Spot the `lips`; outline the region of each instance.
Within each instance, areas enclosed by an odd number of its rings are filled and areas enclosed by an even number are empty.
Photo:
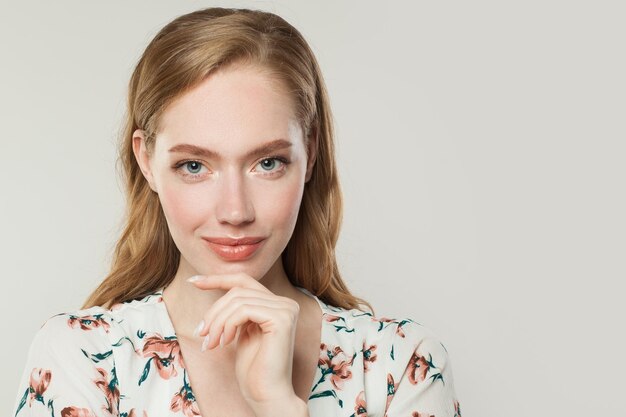
[[[251,257],[264,242],[265,238],[261,237],[224,238],[220,237],[213,237],[209,238],[203,238],[214,252],[223,259],[229,261],[240,261]]]

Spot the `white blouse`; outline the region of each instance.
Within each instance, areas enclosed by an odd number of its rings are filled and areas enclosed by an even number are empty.
[[[161,289],[143,298],[116,304],[109,309],[98,306],[55,315],[48,319],[37,332],[31,344],[19,386],[13,417],[88,417],[92,416],[149,417],[200,416],[172,323],[163,301]],[[461,417],[459,404],[455,395],[450,361],[446,349],[429,329],[410,319],[375,318],[369,313],[354,309],[348,310],[328,305],[304,288],[296,287],[317,301],[323,313],[319,361],[308,399],[310,417]]]

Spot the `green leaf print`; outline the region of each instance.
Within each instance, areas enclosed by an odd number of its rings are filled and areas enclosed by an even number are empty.
[[[20,401],[19,405],[15,414],[16,417],[20,410],[20,409],[25,405],[29,391],[30,388],[27,388],[21,400]]]
[[[432,360],[432,354],[429,353],[429,359],[426,361],[430,369],[431,368],[437,368],[434,364]]]
[[[441,373],[437,373],[435,374],[434,374],[429,378],[433,379],[433,383],[437,380],[441,380],[444,385],[445,385],[445,382]]]
[[[127,340],[131,345],[133,349],[136,353],[137,351],[131,339],[126,336],[123,337],[111,346],[117,347],[121,346],[123,340]]]
[[[342,400],[338,398],[334,390],[327,390],[311,395],[309,398],[311,399],[323,397],[328,397],[330,396],[334,397],[338,400],[338,404],[343,408],[343,404]]]
[[[91,354],[87,353],[84,349],[81,348],[81,350],[85,356],[91,360],[95,363],[98,363],[103,360],[107,358],[112,354],[112,350],[103,353]]]
[[[146,380],[147,377],[150,370],[150,368],[151,360],[148,360],[145,366],[141,377],[138,383],[138,385],[141,385],[142,382]]]
[[[346,325],[346,321],[344,317],[337,317],[336,323],[337,322],[341,322],[344,324],[334,324],[333,322],[333,327],[335,327],[335,331],[338,333],[343,330],[346,333],[351,333],[355,332],[355,328],[350,328]]]
[[[47,406],[51,413],[51,416],[54,417],[54,410],[53,403],[53,399],[50,399]]]

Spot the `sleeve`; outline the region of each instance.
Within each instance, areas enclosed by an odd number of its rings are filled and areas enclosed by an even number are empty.
[[[416,323],[412,322],[407,328],[407,338],[412,341],[402,360],[397,363],[394,376],[393,370],[387,374],[387,384],[388,390],[385,417],[411,416],[416,417],[461,417],[460,406],[455,393],[451,363],[447,350],[437,337],[428,329]]]
[[[112,349],[106,334],[109,325],[100,315],[83,317],[78,317],[68,314],[59,314],[48,319],[36,333],[28,351],[25,367],[22,374],[12,415],[18,417],[83,417],[118,416],[119,392]]]

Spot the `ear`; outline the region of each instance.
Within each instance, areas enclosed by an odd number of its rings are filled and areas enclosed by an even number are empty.
[[[142,129],[137,129],[133,132],[132,143],[133,153],[142,172],[152,190],[158,193],[155,186],[151,168],[151,161],[145,141],[145,133]]]
[[[313,168],[315,164],[317,155],[318,147],[318,129],[316,125],[311,131],[309,135],[308,141],[308,145],[307,154],[308,155],[307,162],[307,166],[305,179],[305,183],[309,181],[312,175]]]

